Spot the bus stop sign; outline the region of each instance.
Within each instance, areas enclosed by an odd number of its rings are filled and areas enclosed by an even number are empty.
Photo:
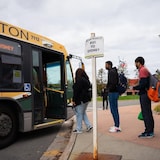
[[[104,41],[103,37],[93,37],[91,38],[86,40],[85,47],[85,58],[98,57],[103,57],[104,55]]]

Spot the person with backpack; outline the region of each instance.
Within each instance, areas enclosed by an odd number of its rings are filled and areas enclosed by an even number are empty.
[[[75,78],[75,82],[73,86],[73,110],[75,111],[77,123],[76,125],[76,129],[72,131],[75,133],[82,133],[82,122],[83,120],[85,124],[87,129],[86,131],[88,132],[92,130],[93,127],[89,121],[88,117],[86,113],[86,111],[89,101],[91,101],[91,97],[90,90],[91,84],[88,76],[84,70],[85,69],[79,68],[76,71]]]
[[[118,107],[118,100],[119,96],[118,87],[119,79],[118,72],[116,67],[112,67],[113,65],[111,61],[106,61],[105,63],[105,67],[108,71],[108,80],[106,88],[108,89],[108,95],[110,107],[111,113],[113,117],[114,122],[114,126],[110,127],[109,132],[120,132],[121,130],[120,125],[120,121]]]
[[[138,85],[133,87],[134,90],[139,90],[139,96],[141,109],[144,122],[145,128],[144,132],[139,135],[138,137],[141,138],[150,138],[154,137],[154,121],[151,108],[151,101],[148,96],[147,94],[147,90],[149,87],[149,76],[150,74],[147,68],[144,66],[145,62],[144,58],[142,57],[137,57],[135,60],[135,65],[139,72],[139,83]]]

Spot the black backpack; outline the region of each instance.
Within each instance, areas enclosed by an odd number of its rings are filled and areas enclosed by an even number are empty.
[[[123,92],[124,94],[127,89],[127,79],[124,74],[125,73],[119,73],[118,76],[119,80],[118,85],[118,90],[120,96],[121,94],[122,96]]]
[[[89,87],[87,92],[89,99],[90,102],[92,99],[92,84],[90,84],[90,87]]]
[[[83,87],[82,93],[83,97],[83,102],[87,102],[91,101],[92,97],[92,84],[90,82],[86,85],[88,86]]]

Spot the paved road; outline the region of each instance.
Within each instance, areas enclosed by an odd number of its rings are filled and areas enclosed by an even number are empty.
[[[61,124],[49,128],[43,129],[31,132],[25,133],[21,133],[19,136],[18,140],[13,144],[8,147],[1,150],[0,151],[0,160],[39,160],[42,155],[47,149],[48,147],[54,140],[61,127]]]
[[[119,106],[128,106],[135,105],[139,104],[139,100],[119,100],[118,102]]]
[[[118,102],[118,106],[121,107],[129,106],[134,105],[138,105],[139,104],[139,100],[119,100]],[[102,109],[103,108],[102,105],[102,101],[98,101],[97,103],[97,107],[98,109]],[[88,106],[88,111],[92,110],[92,108],[93,106],[91,101]]]

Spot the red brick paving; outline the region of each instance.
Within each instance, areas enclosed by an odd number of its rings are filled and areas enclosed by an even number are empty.
[[[137,119],[138,114],[140,111],[140,107],[138,106],[130,106],[126,107],[119,107],[120,120],[122,132],[114,133],[109,133],[108,129],[112,126],[113,126],[113,120],[111,115],[110,110],[98,110],[98,115],[97,113],[98,119],[98,132],[104,134],[112,136],[117,138],[123,140],[138,144],[146,146],[155,148],[160,149],[160,115],[153,113],[155,124],[155,137],[150,139],[144,139],[138,138],[138,135],[144,131],[144,122]],[[92,112],[88,112],[89,119],[92,121]]]

